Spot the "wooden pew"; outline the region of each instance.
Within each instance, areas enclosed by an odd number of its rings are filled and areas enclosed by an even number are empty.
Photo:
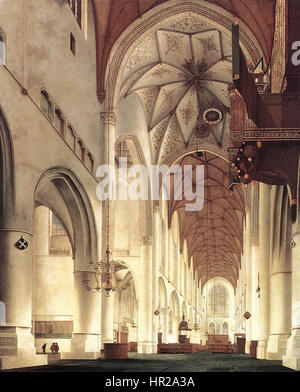
[[[194,344],[170,343],[172,344],[158,344],[157,347],[157,352],[161,354],[186,354],[186,353],[190,354],[199,352],[207,350],[208,348],[206,345]]]
[[[208,349],[209,353],[230,353],[233,351],[231,345],[228,340],[228,335],[208,335]]]

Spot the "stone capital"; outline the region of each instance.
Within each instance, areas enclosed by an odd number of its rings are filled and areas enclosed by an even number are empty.
[[[100,113],[100,117],[104,125],[110,124],[115,126],[116,124],[117,119],[116,114],[112,111],[105,111]]]
[[[142,245],[152,245],[152,236],[150,235],[146,235],[141,237],[141,241]]]

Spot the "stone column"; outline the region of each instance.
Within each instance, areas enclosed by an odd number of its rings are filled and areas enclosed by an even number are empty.
[[[179,291],[182,296],[184,295],[184,253],[183,253],[181,254],[180,255],[180,287]]]
[[[152,309],[153,313],[158,309],[158,271],[161,260],[161,232],[160,228],[161,226],[160,211],[159,206],[154,206],[154,233],[153,256],[153,263],[152,276],[153,286],[152,284],[153,292],[153,305]],[[153,317],[153,332],[152,341],[157,345],[158,338],[159,318],[155,314]]]
[[[114,329],[113,325],[114,317],[114,297],[116,294],[111,292],[109,296],[106,295],[106,293],[102,292],[101,297],[101,326],[102,340],[102,344],[107,343],[113,343],[113,337]]]
[[[153,299],[153,294],[152,279],[153,273],[152,250],[152,240],[150,236],[142,238],[141,253],[140,287],[139,293],[140,295],[139,301],[138,318],[139,331],[138,336],[138,348],[139,352],[146,353],[152,352],[152,337],[153,315],[152,309]]]
[[[251,316],[250,320],[251,322],[251,340],[258,341],[259,337],[258,334],[259,320],[258,322],[259,312],[259,300],[257,291],[258,285],[259,259],[259,247],[258,249],[259,241],[259,213],[258,215],[259,207],[259,183],[256,183],[252,186],[251,203],[252,208],[251,213],[251,243],[250,241],[251,253],[251,312],[250,310]]]
[[[246,210],[246,221],[245,240],[246,250],[245,254],[246,262],[245,268],[246,266],[246,311],[250,313],[251,317],[246,321],[246,343],[245,352],[249,354],[250,352],[250,348],[252,337],[252,319],[251,321],[252,313],[252,265],[251,242],[251,214],[250,210]]]
[[[34,231],[35,235],[34,238],[34,242],[35,256],[45,256],[49,255],[49,218],[50,214],[48,208],[44,206],[38,206],[34,211]]]
[[[152,302],[153,293],[152,280],[153,276],[152,253],[152,239],[149,235],[148,237],[143,237],[141,249],[141,267],[139,281],[139,286],[138,329],[138,353],[153,353],[156,351],[157,345],[153,343],[152,337],[153,319]]]
[[[162,331],[163,335],[162,338],[162,342],[165,344],[169,343],[168,342],[169,325],[168,322],[168,310],[167,308],[163,308],[162,310],[161,308],[161,315]]]
[[[16,368],[21,367],[47,364],[47,358],[44,356],[36,356],[36,350],[34,344],[34,338],[31,332],[32,324],[33,270],[33,238],[32,233],[16,229],[7,229],[0,229],[0,263],[1,267],[0,280],[0,298],[4,312],[3,318],[6,322],[0,326],[0,369]],[[24,240],[28,243],[28,247],[21,244]],[[19,249],[17,245],[18,240],[21,240]]]
[[[110,165],[113,169],[115,166],[115,150],[116,128],[116,123],[117,119],[115,113],[112,111],[101,112],[101,118],[103,125],[103,165]],[[102,202],[103,214],[103,218],[102,222],[104,230],[103,229],[102,246],[103,251],[102,252],[104,258],[107,245],[107,207],[109,201],[110,223],[109,221],[110,231],[110,247],[114,242],[114,213],[115,209],[114,206],[115,202],[112,200]]]
[[[187,265],[188,261],[186,259],[186,263],[184,263],[184,286],[183,295],[185,299],[187,299],[188,287],[188,270]]]
[[[176,244],[176,263],[177,273],[176,288],[179,293],[180,291],[180,278],[181,274],[180,270],[181,266],[181,258],[180,249],[178,244]]]
[[[266,359],[266,352],[269,333],[270,303],[269,296],[270,298],[270,185],[260,183],[259,194],[259,284],[260,288],[259,309],[259,339],[257,351],[257,358],[262,359]]]
[[[48,208],[44,206],[40,206],[34,209],[34,251],[33,274],[33,294],[32,317],[32,329],[33,327],[32,333],[35,334],[35,324],[36,316],[35,318],[36,310],[36,293],[36,265],[40,259],[44,257],[49,255],[49,250],[50,246],[49,242],[50,238],[49,225],[50,212]]]
[[[173,233],[171,229],[169,229],[168,234],[168,273],[167,278],[169,282],[173,285],[174,285],[174,248]]]
[[[164,225],[164,250],[163,248],[165,262],[164,271],[164,275],[168,280],[169,272],[169,237],[168,226],[168,222],[166,218]]]
[[[290,249],[287,243],[291,235],[289,222],[290,212],[288,209],[287,193],[284,193],[283,187],[273,187],[273,198],[274,208],[270,208],[274,213],[273,217],[274,223],[270,225],[274,228],[273,234],[271,265],[270,288],[270,332],[267,353],[267,359],[276,360],[281,360],[286,353],[287,340],[291,329],[291,274]]]
[[[290,328],[290,295],[289,290],[291,286],[291,272],[280,272],[274,274],[271,276],[270,317],[270,331],[267,354],[267,359],[274,360],[281,360],[283,356],[286,352],[287,340],[289,336]]]
[[[259,258],[259,249],[256,241],[254,241],[251,248],[252,270],[252,280],[251,285],[252,289],[251,302],[251,331],[252,333],[251,340],[259,340],[259,300],[257,291],[258,285]]]
[[[71,346],[71,352],[66,352],[61,354],[61,359],[95,359],[100,357],[100,347],[101,339],[100,326],[101,318],[100,293],[88,290],[84,281],[89,280],[93,286],[94,282],[94,276],[92,272],[80,271],[74,271],[74,294],[75,298],[74,321],[74,325]]]
[[[283,366],[291,368],[295,370],[300,370],[300,231],[297,231],[292,237],[291,245],[292,247],[292,322],[291,335],[287,343],[286,355],[283,358]]]
[[[101,118],[103,125],[103,136],[104,134],[103,143],[103,163],[112,165],[114,168],[115,162],[115,149],[116,127],[116,123],[117,119],[115,113],[112,111],[106,111],[101,113]]]
[[[100,114],[103,125],[103,164],[110,165],[111,167],[115,167],[115,149],[116,127],[116,123],[117,119],[115,114],[112,110],[108,110]],[[113,337],[114,297],[114,293],[110,293],[108,297],[104,291],[101,295],[101,322],[102,348],[104,343],[113,343]],[[103,261],[106,256],[105,251],[108,244],[111,252],[114,242],[114,213],[115,209],[113,200],[107,200],[102,203],[103,211],[103,217],[102,224],[104,229],[102,239],[102,253]],[[109,222],[107,222],[108,206],[109,202]],[[109,227],[109,239],[108,236],[108,225]]]

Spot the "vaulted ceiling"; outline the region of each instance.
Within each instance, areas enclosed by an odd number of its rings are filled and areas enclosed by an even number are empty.
[[[228,155],[230,107],[228,87],[232,79],[232,51],[231,36],[217,29],[213,21],[209,22],[196,12],[186,12],[162,24],[158,29],[138,43],[129,56],[123,71],[119,96],[120,101],[125,102],[132,95],[138,95],[144,111],[152,154],[152,163],[158,165],[172,162],[181,165],[182,169],[186,165],[203,165],[205,173],[204,186],[204,207],[199,211],[187,211],[185,196],[180,201],[175,195],[182,194],[182,189],[174,189],[174,182],[172,186],[171,199],[168,204],[169,225],[175,211],[179,213],[181,252],[186,239],[189,259],[193,258],[193,263],[203,284],[213,277],[219,276],[225,278],[235,287],[238,281],[243,241],[244,198],[241,186],[229,191],[229,163],[219,157]],[[217,155],[204,151],[203,145],[213,147]],[[188,151],[203,151],[203,156]],[[194,170],[193,187],[195,188],[196,175]],[[184,156],[179,161],[177,156]]]
[[[243,222],[245,210],[245,200],[242,187],[238,186],[229,191],[228,164],[221,158],[204,151],[200,157],[197,153],[186,156],[177,162],[182,168],[186,165],[190,165],[195,169],[196,165],[204,165],[204,207],[198,211],[186,211],[187,199],[177,200],[174,195],[178,192],[173,183],[169,208],[169,220],[176,210],[179,215],[181,251],[185,240],[187,241],[189,258],[193,257],[194,267],[197,269],[203,286],[210,279],[217,276],[226,278],[235,288],[238,280],[243,244]],[[193,185],[195,189],[196,176],[194,174]]]
[[[232,53],[230,37],[217,29],[195,13],[188,12],[167,23],[140,42],[129,57],[124,70],[120,90],[120,100],[126,100],[129,95],[137,94],[143,106],[151,142],[153,164],[163,164],[170,155],[196,145],[200,139],[222,148],[225,154],[229,139],[228,129],[229,119],[229,99],[228,86],[232,79]]]
[[[130,24],[142,16],[148,11],[169,0],[91,0],[94,10],[94,14],[96,29],[96,37],[97,59],[98,65],[97,70],[98,86],[97,90],[99,99],[103,101],[105,94],[105,89],[104,85],[107,62],[112,48],[117,40]],[[276,0],[207,0],[206,3],[212,3],[221,7],[230,12],[233,16],[242,20],[249,28],[255,36],[259,43],[263,51],[266,61],[269,61],[271,53],[273,41],[275,6]]]

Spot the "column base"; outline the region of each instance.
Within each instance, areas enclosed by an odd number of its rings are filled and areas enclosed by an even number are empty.
[[[39,354],[31,354],[26,352],[22,352],[17,356],[0,356],[0,370],[11,369],[24,368],[28,367],[41,366],[48,365],[48,360],[47,355]]]
[[[287,342],[289,335],[283,335],[279,334],[281,335],[270,335],[269,337],[267,349],[266,359],[271,360],[282,360],[283,356],[286,354]]]
[[[300,370],[300,329],[294,329],[296,330],[292,330],[292,334],[289,338],[287,342],[287,344],[286,355],[283,356],[282,361],[283,366],[296,370]]]
[[[37,355],[35,346],[34,345],[34,338],[31,332],[31,328],[26,327],[0,326],[0,369],[11,369],[35,366],[48,365],[48,360],[47,355]]]
[[[61,359],[97,359],[101,357],[100,349],[101,345],[100,339],[100,335],[95,334],[79,333],[74,333],[72,338],[71,345],[71,352],[61,352]]]
[[[138,353],[145,354],[152,354],[157,353],[157,344],[144,342],[139,343],[138,341]]]
[[[258,343],[257,350],[257,354],[256,358],[259,359],[266,359],[267,347],[267,340],[260,340]]]
[[[101,353],[99,352],[85,352],[81,351],[83,352],[65,352],[61,353],[60,359],[76,360],[79,359],[92,359],[90,360],[98,359],[101,357]]]

